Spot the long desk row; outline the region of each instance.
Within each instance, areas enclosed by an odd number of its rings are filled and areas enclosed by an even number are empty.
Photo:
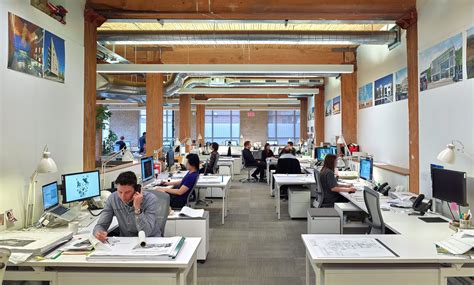
[[[309,284],[310,271],[312,267],[316,277],[316,284],[349,284],[353,285],[366,284],[382,284],[387,285],[404,284],[431,285],[435,284],[446,285],[448,276],[474,276],[474,261],[468,258],[444,255],[438,254],[435,243],[446,239],[455,232],[449,228],[449,220],[434,213],[428,213],[423,217],[434,217],[443,219],[447,222],[435,223],[430,223],[423,221],[417,215],[408,215],[413,211],[405,209],[392,208],[381,211],[385,226],[396,234],[376,235],[369,236],[377,239],[397,255],[393,257],[376,258],[372,257],[347,258],[343,257],[337,258],[325,258],[317,255],[313,243],[318,240],[330,238],[335,239],[343,239],[349,237],[364,238],[368,235],[302,235],[303,242],[306,248],[306,284]],[[363,211],[367,212],[363,198],[363,190],[352,194],[342,193],[348,200]],[[388,197],[381,196],[381,205],[387,203]]]

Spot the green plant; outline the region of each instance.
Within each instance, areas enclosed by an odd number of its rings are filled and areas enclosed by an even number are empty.
[[[112,114],[108,107],[104,105],[97,105],[96,108],[96,128],[97,130],[101,130],[105,129],[108,125],[108,122]]]
[[[109,130],[109,134],[108,135],[105,139],[103,143],[103,155],[106,155],[114,152],[114,145],[117,140],[118,140],[118,137],[113,131]]]

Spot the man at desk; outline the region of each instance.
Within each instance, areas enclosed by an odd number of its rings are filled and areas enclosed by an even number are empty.
[[[138,236],[138,231],[144,231],[147,237],[161,237],[161,230],[157,222],[158,201],[155,195],[145,192],[141,194],[141,185],[137,184],[137,177],[133,172],[129,171],[120,174],[117,178],[115,182],[117,186],[117,191],[111,194],[107,200],[96,225],[93,230],[94,236],[100,241],[105,242],[107,238],[107,230],[111,223],[114,216],[117,217],[120,234],[120,236],[130,237],[131,236]]]
[[[293,154],[291,155],[296,155],[296,148],[295,150],[294,145],[292,141],[288,141],[286,146],[284,147],[286,148],[281,149],[279,155],[281,155],[284,149],[288,149],[289,151],[289,153]]]
[[[265,170],[266,166],[266,162],[264,161],[256,160],[253,156],[251,151],[250,150],[251,146],[251,142],[249,141],[245,141],[244,144],[244,148],[242,151],[242,156],[244,161],[244,165],[247,166],[257,166],[257,168],[253,173],[251,176],[257,180],[257,175],[260,174],[260,181],[264,181]]]
[[[337,163],[337,155],[329,154],[325,156],[323,167],[320,173],[320,180],[324,193],[324,199],[322,204],[326,207],[333,207],[335,202],[348,202],[343,196],[339,195],[340,192],[347,192],[352,193],[356,192],[356,189],[352,187],[342,186],[338,184],[336,175],[335,174],[335,170]]]

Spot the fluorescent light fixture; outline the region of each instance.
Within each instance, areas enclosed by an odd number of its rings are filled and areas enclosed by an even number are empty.
[[[289,94],[287,95],[304,93],[307,94],[319,94],[319,88],[185,88],[180,90],[176,93],[181,94],[204,94],[202,95],[211,94]]]
[[[255,74],[267,74],[292,73],[319,74],[324,73],[331,74],[352,73],[354,69],[353,64],[97,64],[97,73],[210,73],[219,73],[223,74],[230,73]]]

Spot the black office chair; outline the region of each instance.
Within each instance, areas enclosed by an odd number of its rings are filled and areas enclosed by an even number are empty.
[[[166,224],[168,215],[169,215],[170,203],[170,197],[168,193],[158,191],[150,190],[144,190],[146,191],[155,195],[155,196],[158,200],[158,209],[156,214],[157,216],[157,222],[160,228],[161,234],[162,237],[164,234]]]
[[[380,207],[379,193],[368,187],[364,187],[364,201],[369,215],[368,220],[369,218],[369,229],[368,234],[385,234],[385,227],[383,219],[381,212]]]

